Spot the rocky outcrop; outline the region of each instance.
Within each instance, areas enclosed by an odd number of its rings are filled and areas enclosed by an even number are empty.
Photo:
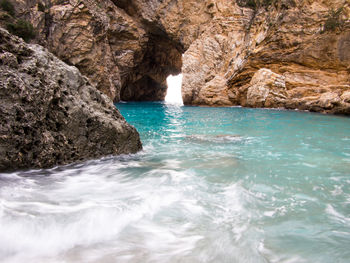
[[[96,85],[98,89],[102,91],[115,101],[124,100],[163,100],[166,94],[166,77],[171,74],[180,73],[182,64],[181,57],[181,45],[176,46],[175,42],[170,39],[165,32],[158,28],[153,26],[151,22],[141,21],[138,13],[132,13],[132,3],[121,1],[114,1],[108,0],[100,1],[82,0],[44,1],[40,0],[32,1],[12,0],[15,4],[17,15],[31,22],[37,30],[37,37],[35,42],[44,46],[61,59],[70,65],[74,65]],[[147,3],[148,7],[152,3]]]
[[[86,77],[82,76],[76,67],[67,65],[39,45],[28,45],[18,38],[11,35],[5,30],[0,28],[0,135],[0,171],[4,170],[34,167],[49,167],[56,165],[114,154],[134,153],[141,149],[139,136],[135,128],[128,124],[115,107],[110,99],[95,88]]]
[[[218,106],[237,105],[252,107],[265,107],[274,108],[279,107],[331,113],[350,114],[350,105],[347,100],[347,93],[350,89],[350,61],[349,57],[350,29],[350,3],[346,1],[313,0],[309,1],[294,0],[268,1],[216,1],[213,13],[214,18],[208,23],[207,30],[195,41],[191,45],[184,55],[183,64],[183,96],[185,104]]]
[[[273,105],[282,106],[286,102],[287,96],[285,78],[281,75],[274,73],[270,70],[266,69],[261,69],[255,73],[252,79],[249,84],[249,87],[247,91],[246,105],[252,107],[270,107]]]
[[[85,75],[102,91],[115,101],[124,100],[163,100],[166,94],[166,78],[171,74],[175,75],[181,72],[182,62],[182,54],[201,33],[205,30],[207,22],[211,20],[212,16],[207,10],[205,3],[201,1],[191,0],[184,1],[158,0],[134,0],[130,1],[120,0],[105,0],[101,1],[81,0],[33,0],[29,1],[21,0],[9,0],[15,3],[16,15],[31,22],[37,31],[37,37],[35,42],[44,46],[61,59],[67,63],[75,66]]]
[[[349,107],[346,93],[350,88],[350,56],[348,51],[350,46],[350,2],[345,0],[207,0],[203,1],[191,0],[115,0],[93,1],[89,0],[33,1],[14,0],[16,4],[16,12],[22,17],[31,21],[39,33],[37,41],[68,63],[76,66],[96,84],[99,89],[116,101],[121,100],[162,100],[166,94],[165,78],[170,74],[183,73],[183,102],[188,105],[230,106],[235,105],[254,107],[280,107],[334,113],[349,114]],[[285,80],[281,91],[267,83],[254,83],[253,76],[259,77],[263,68]],[[254,103],[255,94],[265,97],[267,86],[270,91],[266,102],[260,98]],[[38,3],[44,3],[45,8],[39,8]]]

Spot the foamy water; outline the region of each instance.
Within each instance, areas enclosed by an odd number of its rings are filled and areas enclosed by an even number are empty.
[[[125,103],[118,106],[123,114],[140,132],[145,149],[136,155],[113,157],[45,170],[32,170],[0,175],[0,262],[204,262],[349,262],[350,226],[350,122],[348,118],[305,113],[237,108],[204,108],[171,106],[159,103]]]

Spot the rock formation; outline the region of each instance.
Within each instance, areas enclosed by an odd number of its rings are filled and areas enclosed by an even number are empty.
[[[55,1],[33,0],[29,1],[13,0],[16,4],[16,11],[18,15],[32,22],[38,32],[37,41],[69,64],[77,66],[82,73],[88,76],[97,87],[114,100],[159,100],[165,98],[165,78],[170,74],[183,73],[183,102],[188,105],[230,106],[235,105],[254,107],[280,107],[333,113],[350,114],[348,95],[350,88],[350,3],[346,0],[179,0],[106,0],[102,1],[80,0],[67,0]],[[256,82],[260,77],[267,74],[270,80]],[[283,85],[272,83],[277,78]]]
[[[28,45],[17,37],[10,35],[7,31],[0,28],[0,144],[0,171],[19,168],[46,167],[113,154],[134,153],[142,148],[139,137],[135,128],[127,124],[110,99],[94,87],[87,78],[82,76],[76,67],[67,65],[39,45]]]
[[[239,105],[253,107],[280,107],[332,113],[350,114],[350,105],[346,95],[350,89],[350,6],[349,2],[343,1],[312,0],[314,1],[282,0],[280,1],[260,1],[271,5],[248,5],[258,1],[216,1],[214,19],[208,24],[208,28],[186,51],[183,62],[183,95],[185,104],[221,106],[230,105]],[[339,11],[339,15],[334,14]]]
[[[79,1],[75,0],[55,1],[11,1],[15,3],[17,15],[33,24],[38,34],[35,42],[44,46],[69,65],[74,65],[96,85],[98,89],[102,91],[115,101],[124,100],[163,100],[166,93],[166,76],[179,73],[182,65],[180,47],[175,47],[175,42],[171,41],[162,30],[138,19],[138,15],[132,16],[128,13],[131,6],[128,1],[93,1],[89,0]]]

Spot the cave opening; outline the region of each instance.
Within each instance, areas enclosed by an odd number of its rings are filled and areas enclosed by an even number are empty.
[[[181,72],[183,47],[176,42],[172,40],[165,34],[160,34],[151,34],[140,63],[127,74],[122,81],[123,84],[120,91],[120,100],[125,101],[164,101],[167,94],[168,87],[167,80],[168,76],[178,76]],[[175,81],[179,82],[181,77],[175,77],[174,81],[170,78],[171,84]]]

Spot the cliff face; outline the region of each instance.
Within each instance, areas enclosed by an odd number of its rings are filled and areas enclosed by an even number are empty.
[[[212,17],[207,11],[206,4],[201,1],[139,0],[128,1],[122,0],[109,0],[99,1],[83,0],[79,1],[75,0],[48,1],[40,0],[12,0],[15,4],[17,15],[33,24],[38,34],[35,42],[47,47],[50,51],[67,63],[75,66],[85,75],[102,91],[115,101],[124,100],[163,100],[166,93],[166,77],[171,74],[177,74],[181,72],[182,64],[182,54],[190,47],[191,43],[203,33]]]
[[[183,98],[185,104],[218,106],[225,105],[239,105],[253,107],[277,107],[294,108],[324,112],[350,114],[350,3],[344,0],[208,0],[204,1],[184,0],[136,0],[74,1],[45,1],[45,9],[38,10],[38,1],[17,1],[16,7],[18,13],[32,22],[39,32],[37,40],[65,61],[76,66],[96,84],[98,88],[115,100],[156,100],[163,99],[165,94],[165,78],[170,74],[183,73]]]
[[[46,47],[53,53],[68,64],[76,66],[85,75],[102,91],[115,101],[124,100],[163,100],[166,92],[166,77],[170,74],[176,74],[180,72],[182,64],[180,48],[159,28],[153,28],[152,24],[140,20],[137,13],[134,18],[132,14],[128,14],[129,2],[117,1],[65,0],[67,1],[15,1],[16,11],[19,16],[31,22],[38,32],[36,42]]]
[[[350,9],[349,2],[339,1],[291,1],[273,1],[277,4],[257,7],[250,7],[242,0],[239,4],[232,1],[216,1],[214,14],[214,18],[209,24],[208,28],[190,47],[185,54],[183,64],[184,81],[183,86],[183,96],[186,104],[205,105],[239,105],[253,107],[280,107],[325,112],[349,114],[350,110],[349,98],[350,84]]]
[[[89,80],[81,75],[77,68],[67,65],[39,45],[28,45],[18,38],[11,35],[6,31],[0,28],[0,150],[0,171],[23,168],[44,168],[75,161],[96,158],[111,154],[134,153],[141,149],[141,143],[136,129],[127,123],[115,107],[111,100],[90,84]]]

